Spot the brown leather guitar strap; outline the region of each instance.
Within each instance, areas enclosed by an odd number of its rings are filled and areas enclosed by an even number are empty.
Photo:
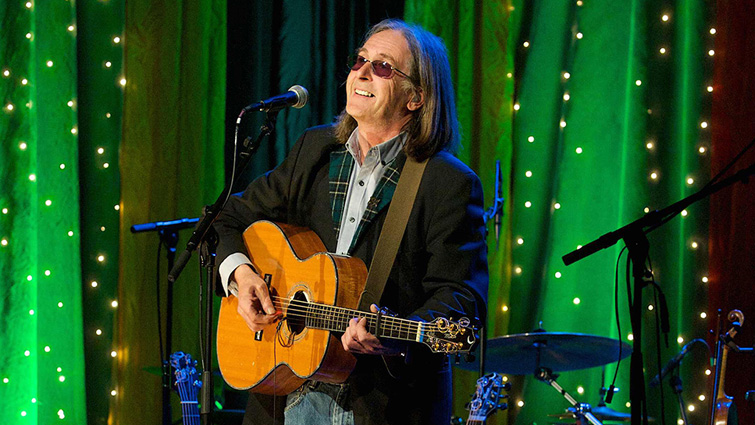
[[[408,222],[409,215],[412,209],[427,161],[418,162],[408,157],[400,176],[387,213],[370,266],[366,283],[359,302],[359,310],[368,311],[371,304],[378,305]]]

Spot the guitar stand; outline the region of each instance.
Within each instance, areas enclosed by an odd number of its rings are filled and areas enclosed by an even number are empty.
[[[540,366],[535,373],[535,378],[550,385],[560,393],[573,407],[569,409],[574,414],[577,419],[590,421],[589,422],[594,425],[603,425],[591,412],[591,406],[587,403],[580,403],[575,399],[556,382],[557,375],[553,375],[551,370]]]

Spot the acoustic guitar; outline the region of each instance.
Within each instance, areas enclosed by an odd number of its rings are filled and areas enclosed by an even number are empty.
[[[176,386],[180,399],[182,410],[182,421],[183,425],[200,425],[200,419],[197,392],[202,383],[197,379],[196,361],[192,359],[191,355],[180,351],[173,353],[170,357],[170,363],[175,370]]]
[[[366,318],[369,332],[379,337],[426,344],[433,352],[451,354],[471,351],[476,342],[476,334],[466,317],[455,322],[441,317],[429,323],[405,319],[383,314],[356,310],[368,271],[361,259],[327,253],[321,240],[310,229],[267,221],[257,221],[244,232],[243,237],[254,268],[267,281],[275,309],[283,312],[283,320],[259,332],[252,332],[237,312],[238,298],[230,296],[222,300],[218,321],[217,340],[217,358],[223,378],[233,388],[268,394],[285,395],[296,389],[306,380],[334,383],[344,382],[356,364],[356,358],[344,349],[336,333],[345,331],[352,317]]]

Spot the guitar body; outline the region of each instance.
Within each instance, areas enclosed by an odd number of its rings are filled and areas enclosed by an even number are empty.
[[[293,391],[308,379],[332,383],[341,383],[348,377],[356,363],[355,356],[343,350],[341,342],[327,330],[307,327],[287,319],[256,333],[250,330],[237,311],[238,299],[232,295],[222,300],[218,321],[217,340],[217,356],[222,375],[227,383],[234,388],[267,394],[284,395]],[[362,260],[327,253],[324,246],[316,234],[309,229],[266,221],[259,221],[251,225],[244,233],[244,239],[254,268],[269,284],[271,296],[356,309],[367,275],[367,270]],[[287,310],[297,308],[295,303],[276,304],[287,318]]]

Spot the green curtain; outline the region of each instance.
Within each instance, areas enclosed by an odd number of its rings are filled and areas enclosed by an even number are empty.
[[[619,245],[565,268],[560,256],[643,215],[645,209],[658,209],[698,190],[707,179],[709,136],[706,131],[711,98],[705,89],[712,65],[709,55],[711,13],[704,2],[547,2],[455,2],[439,1],[407,1],[407,19],[418,22],[445,38],[456,69],[456,86],[466,151],[461,156],[481,175],[489,204],[493,188],[492,158],[500,159],[509,172],[508,227],[498,250],[490,242],[491,286],[489,325],[493,336],[529,332],[541,327],[551,332],[585,333],[628,340],[630,332],[625,285],[619,286],[622,332],[618,334],[613,314],[614,276]],[[670,345],[662,350],[663,362],[693,338],[705,336],[706,287],[707,247],[707,207],[703,202],[650,235],[654,275],[668,298],[671,320]],[[514,420],[521,424],[553,420],[546,415],[562,412],[569,404],[553,389],[531,377],[514,377],[508,413],[494,415],[494,421]],[[609,386],[615,365],[609,365],[603,379],[601,368],[563,373],[557,382],[581,401],[598,404],[600,386]],[[705,393],[706,355],[700,349],[683,371],[686,401],[698,408],[689,414],[692,421],[702,421],[706,412],[698,397]],[[643,342],[647,380],[657,373],[655,318],[657,306],[650,288],[644,290]],[[629,359],[622,363],[612,409],[627,412]],[[475,389],[463,372],[455,374],[456,415],[467,416],[461,407]],[[675,398],[665,390],[666,420],[675,422],[679,415]],[[648,390],[651,415],[660,415],[658,388]],[[514,81],[507,84],[509,72]]]
[[[126,1],[125,6],[123,135],[121,145],[121,224],[119,302],[116,332],[117,365],[112,378],[119,391],[112,399],[109,423],[158,423],[161,419],[161,379],[158,373],[160,365],[155,275],[158,239],[155,233],[128,234],[129,227],[135,224],[181,217],[196,217],[201,214],[202,206],[213,203],[223,187],[223,159],[226,51],[226,3],[222,0],[159,2]],[[198,272],[196,254],[176,283],[173,304],[173,332],[172,351],[182,350],[199,358]],[[164,327],[166,309],[166,271],[164,257],[160,272],[161,312]],[[179,253],[184,249],[189,234],[187,230],[179,237]],[[174,418],[180,415],[174,402]]]
[[[71,2],[44,3],[38,7],[32,2],[5,2],[0,9],[0,86],[2,90],[2,109],[0,122],[0,315],[2,322],[0,329],[0,422],[8,424],[25,423],[85,423],[84,365],[82,333],[82,308],[80,290],[80,254],[78,132],[76,109],[77,81],[75,10]]]

